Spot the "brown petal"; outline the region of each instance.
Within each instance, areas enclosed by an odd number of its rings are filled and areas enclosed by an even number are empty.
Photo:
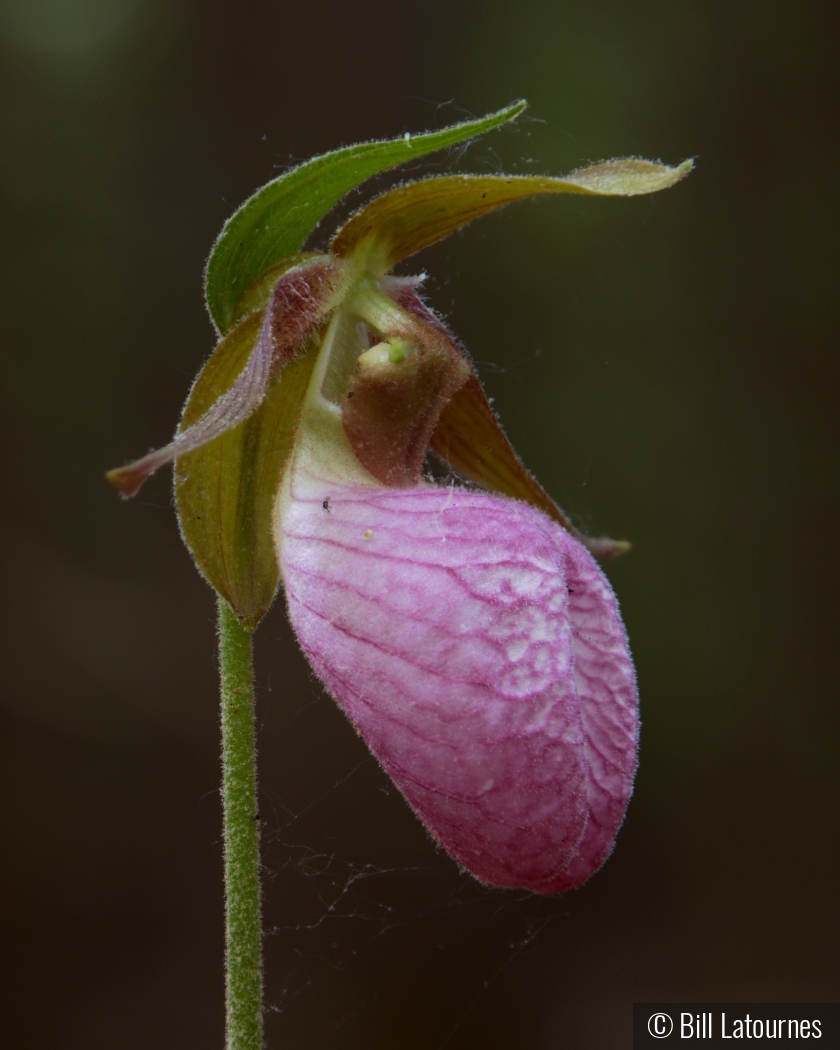
[[[399,362],[384,361],[369,367],[361,367],[361,359],[349,391],[342,405],[342,421],[355,455],[366,469],[385,485],[397,487],[419,484],[430,438],[442,409],[469,374],[469,366],[462,351],[449,333],[428,311],[396,309],[396,303],[381,293],[384,300],[393,310],[386,309],[376,327],[387,340],[402,340],[411,347],[409,354]]]
[[[430,440],[430,448],[461,475],[483,487],[529,503],[540,509],[583,543],[599,561],[605,561],[629,549],[629,543],[604,538],[590,539],[581,534],[523,464],[507,438],[474,371],[461,388],[456,391],[442,412]]]
[[[234,328],[220,343],[214,355],[240,361],[242,345],[248,344],[251,352],[229,386],[216,394],[199,417],[188,410],[195,400],[191,396],[179,430],[172,442],[126,466],[109,471],[105,477],[127,498],[135,494],[148,476],[176,457],[198,449],[246,420],[262,402],[271,380],[292,358],[300,343],[334,305],[344,271],[340,263],[327,257],[320,257],[317,261],[293,268],[285,273],[277,282],[265,312],[251,315]]]

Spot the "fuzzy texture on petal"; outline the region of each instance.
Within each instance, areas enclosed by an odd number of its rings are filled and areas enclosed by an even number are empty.
[[[430,486],[402,489],[352,487],[293,469],[278,540],[290,617],[300,643],[313,667],[432,835],[460,863],[484,883],[552,894],[577,886],[590,877],[609,855],[632,789],[638,734],[635,676],[615,598],[605,576],[579,542],[537,510],[516,501],[462,489]]]
[[[196,450],[244,422],[264,401],[270,382],[299,352],[306,338],[316,327],[331,308],[341,286],[342,268],[336,261],[326,257],[319,257],[313,262],[308,261],[289,270],[278,279],[263,315],[258,334],[243,368],[230,387],[221,394],[200,417],[178,432],[171,443],[126,466],[109,471],[106,476],[125,498],[135,495],[147,477],[177,457]],[[237,340],[237,334],[252,329],[255,318],[251,316],[217,346],[217,354]]]

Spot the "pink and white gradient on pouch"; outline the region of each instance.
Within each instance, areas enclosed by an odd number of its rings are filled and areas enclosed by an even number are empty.
[[[610,853],[632,789],[636,763],[638,727],[635,675],[614,593],[602,572],[580,543],[536,509],[512,500],[454,487],[370,488],[348,486],[293,469],[280,530],[279,549],[290,619],[306,657],[436,841],[483,883],[553,894],[581,884],[601,866]]]

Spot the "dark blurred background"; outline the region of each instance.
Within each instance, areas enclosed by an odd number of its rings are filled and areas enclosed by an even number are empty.
[[[214,343],[200,295],[203,262],[222,221],[253,189],[294,162],[356,140],[432,129],[526,96],[532,107],[517,125],[416,169],[561,173],[587,161],[627,154],[699,163],[688,181],[660,196],[621,202],[563,198],[512,207],[423,254],[431,300],[470,347],[516,447],[548,488],[587,530],[632,538],[634,551],[611,568],[637,659],[644,725],[638,786],[612,860],[586,887],[555,900],[479,888],[436,849],[302,661],[279,604],[258,632],[260,759],[266,871],[268,1046],[464,1050],[629,1049],[632,1001],[838,1000],[838,712],[837,219],[838,121],[836,5],[805,0],[520,0],[519,4],[150,0],[0,0],[0,125],[2,132],[2,636],[0,924],[4,1044],[19,1050],[202,1050],[223,1045],[222,912],[213,600],[180,543],[165,471],[131,504],[120,503],[102,472],[169,440],[192,378]]]

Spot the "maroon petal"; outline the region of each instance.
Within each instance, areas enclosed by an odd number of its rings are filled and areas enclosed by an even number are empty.
[[[333,306],[346,268],[336,260],[325,258],[288,271],[278,281],[265,312],[254,346],[242,370],[232,384],[197,421],[176,435],[172,442],[126,466],[110,471],[106,476],[126,498],[135,494],[148,476],[176,457],[199,448],[246,420],[262,403],[270,382],[294,356],[301,343]],[[253,324],[253,318],[247,318],[224,339],[234,342],[245,325]]]

